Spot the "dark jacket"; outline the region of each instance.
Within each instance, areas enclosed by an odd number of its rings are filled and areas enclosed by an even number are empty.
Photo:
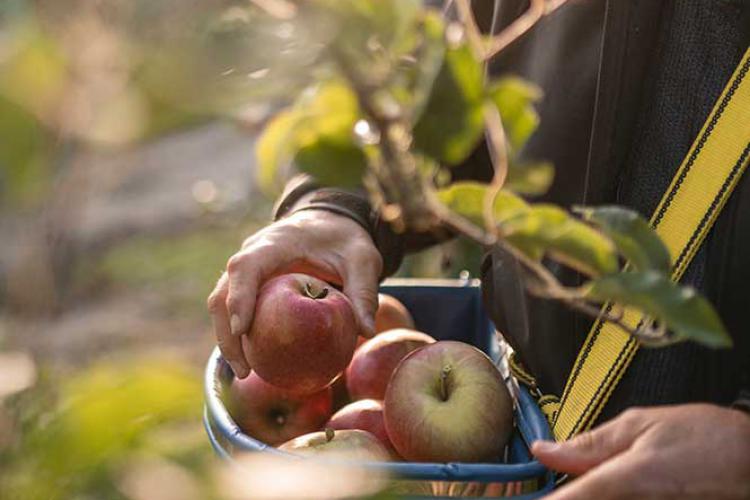
[[[579,0],[572,1],[544,20],[490,64],[492,74],[516,73],[539,84],[546,94],[539,106],[542,123],[522,154],[530,158],[551,160],[556,165],[556,180],[544,199],[561,205],[615,203],[631,207],[649,218],[750,41],[750,0]],[[713,351],[688,342],[657,350],[640,349],[600,418],[607,419],[629,406],[705,401],[728,405],[750,382],[750,293],[746,287],[750,284],[750,175],[744,176],[682,281],[701,289],[717,308],[735,342],[732,350]],[[560,394],[592,321],[556,303],[529,297],[529,332],[503,332],[546,393]],[[395,269],[403,254],[435,239],[424,235],[407,235],[395,238],[384,228],[371,228],[389,269]],[[500,284],[489,254],[481,267],[486,309],[497,323],[502,325],[502,308],[497,299]],[[455,177],[488,180],[492,173],[485,150],[480,149],[455,172]],[[503,0],[495,17],[498,30],[525,10],[527,1]],[[493,1],[474,1],[478,19],[486,30],[492,23]],[[287,191],[287,203],[312,186],[308,181]],[[552,268],[566,282],[575,283],[578,277],[565,269]],[[337,200],[344,208],[350,203]]]

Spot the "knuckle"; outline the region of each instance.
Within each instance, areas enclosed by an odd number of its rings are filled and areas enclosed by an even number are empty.
[[[621,413],[619,418],[624,422],[633,422],[641,419],[642,415],[643,415],[644,409],[640,407],[630,407]]]
[[[213,291],[209,296],[207,300],[207,308],[210,314],[215,314],[220,311],[220,309],[223,304],[223,299],[222,294],[218,291]]]
[[[233,274],[237,272],[244,266],[246,258],[244,254],[238,253],[229,258],[227,262],[227,271],[229,274]]]

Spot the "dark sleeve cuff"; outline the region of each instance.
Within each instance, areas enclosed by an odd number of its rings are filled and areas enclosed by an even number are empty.
[[[732,403],[731,407],[745,412],[750,416],[750,390],[741,390],[736,400]]]
[[[299,211],[317,209],[348,217],[356,222],[368,232],[383,259],[382,279],[395,273],[400,265],[404,255],[403,242],[403,237],[395,233],[388,223],[382,220],[377,211],[373,210],[364,192],[358,191],[347,191],[342,189],[322,187],[309,176],[301,175],[291,179],[274,209],[274,221]],[[311,193],[315,193],[301,204],[297,204],[301,199]]]

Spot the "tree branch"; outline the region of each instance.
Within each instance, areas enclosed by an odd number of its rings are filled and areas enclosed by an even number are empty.
[[[493,178],[487,189],[483,202],[483,216],[486,228],[489,232],[497,236],[499,234],[498,227],[494,214],[494,203],[506,180],[508,171],[508,164],[507,147],[505,133],[500,114],[494,103],[488,102],[483,105],[484,119],[487,131],[487,136],[490,147],[491,156],[494,172]]]
[[[530,29],[544,16],[548,15],[563,5],[567,0],[532,0],[529,9],[506,28],[496,35],[490,40],[489,46],[484,55],[485,60],[493,57],[526,33]]]

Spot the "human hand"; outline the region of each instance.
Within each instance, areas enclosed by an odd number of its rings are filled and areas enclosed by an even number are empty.
[[[750,416],[740,411],[707,404],[690,404],[628,410],[604,425],[582,434],[567,442],[557,443],[538,441],[533,444],[532,452],[542,463],[557,471],[580,476],[548,496],[548,500],[605,499],[750,499]]]
[[[343,286],[343,292],[352,302],[361,333],[366,338],[374,335],[374,315],[378,305],[377,292],[382,265],[382,259],[369,234],[358,224],[347,217],[320,210],[303,210],[269,225],[249,237],[242,245],[242,249],[229,259],[227,269],[208,298],[208,309],[212,316],[217,343],[225,360],[229,363],[237,377],[244,378],[250,373],[250,367],[242,348],[241,336],[249,332],[252,322],[256,296],[262,283],[274,275],[296,272],[310,274],[329,282]]]

